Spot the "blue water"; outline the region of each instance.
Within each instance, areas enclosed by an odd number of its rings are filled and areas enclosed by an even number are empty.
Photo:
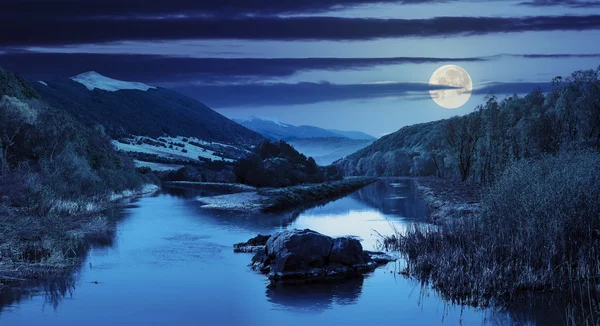
[[[415,325],[481,325],[505,320],[503,314],[452,305],[440,299],[434,291],[422,290],[421,285],[396,273],[401,262],[391,263],[360,279],[336,283],[289,287],[268,287],[267,278],[249,269],[251,254],[233,254],[232,243],[245,241],[259,233],[268,234],[287,228],[309,228],[332,236],[353,235],[360,237],[366,250],[377,248],[378,233],[390,234],[394,228],[401,231],[413,223],[422,223],[427,210],[408,181],[381,181],[337,201],[293,215],[271,216],[256,216],[209,211],[200,207],[196,197],[167,191],[155,196],[142,198],[122,209],[113,245],[92,248],[80,270],[58,287],[61,291],[49,291],[49,287],[33,289],[31,293],[5,306],[0,314],[0,325],[259,325],[267,323],[279,323],[287,325],[368,325],[392,324]]]

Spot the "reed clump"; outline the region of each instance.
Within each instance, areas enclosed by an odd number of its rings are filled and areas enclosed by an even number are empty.
[[[567,306],[565,322],[575,324],[585,323],[595,325],[600,323],[599,295],[600,291],[600,155],[595,152],[561,154],[517,162],[504,171],[493,185],[484,191],[481,214],[447,221],[437,226],[423,227],[412,227],[402,234],[398,233],[382,240],[387,249],[396,249],[403,253],[407,260],[406,273],[432,285],[448,298],[473,305],[508,304],[533,293],[560,294]]]

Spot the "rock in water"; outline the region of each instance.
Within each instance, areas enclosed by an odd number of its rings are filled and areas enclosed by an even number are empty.
[[[252,261],[251,266],[262,273],[267,274],[272,282],[280,281],[293,282],[346,278],[358,276],[373,270],[378,266],[393,260],[390,256],[380,253],[364,251],[359,241],[352,237],[332,238],[314,231],[308,229],[304,230],[289,230],[278,233],[268,238],[262,248],[263,236],[251,239],[246,243],[236,244],[234,251],[239,252],[257,252]],[[251,246],[254,250],[245,250]],[[258,246],[253,245],[258,242]]]
[[[255,237],[248,240],[247,242],[234,244],[234,252],[247,252],[245,253],[264,251],[265,245],[267,241],[271,236],[269,235],[260,235],[260,234]]]
[[[338,263],[344,265],[351,266],[353,265],[364,264],[365,258],[365,254],[362,247],[360,241],[354,238],[348,237],[343,237],[334,239],[329,260],[332,263]]]

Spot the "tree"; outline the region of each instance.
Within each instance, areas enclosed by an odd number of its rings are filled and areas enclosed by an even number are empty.
[[[0,101],[0,125],[2,128],[0,131],[0,175],[5,175],[10,167],[9,159],[11,158],[10,150],[15,144],[16,139],[28,125],[32,125],[36,122],[38,114],[37,110],[33,108],[27,103],[16,98],[4,95]]]
[[[450,147],[452,152],[457,156],[461,178],[464,183],[467,180],[473,164],[478,142],[480,137],[481,127],[479,112],[475,112],[471,114],[463,117],[455,117],[448,119],[445,125],[444,132],[445,138]]]

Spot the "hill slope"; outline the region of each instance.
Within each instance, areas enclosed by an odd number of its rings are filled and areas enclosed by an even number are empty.
[[[342,160],[335,162],[342,170],[345,175],[388,176],[418,175],[423,173],[419,169],[425,169],[429,172],[423,174],[430,174],[432,169],[427,159],[424,167],[415,166],[415,158],[425,158],[432,150],[432,146],[442,143],[443,135],[443,128],[445,120],[431,122],[408,126],[404,127],[396,132],[385,136],[377,140],[370,145],[348,156]]]
[[[310,126],[296,126],[279,122],[274,120],[258,118],[255,117],[247,120],[238,119],[234,121],[272,140],[284,140],[286,141],[299,138],[303,139],[308,138],[321,138],[342,137],[341,135],[318,127]]]
[[[202,140],[220,142],[239,145],[252,145],[257,144],[264,139],[262,136],[228,119],[199,102],[183,95],[163,88],[156,88],[138,83],[116,81],[92,72],[67,79],[62,79],[40,83],[32,83],[34,88],[43,100],[53,106],[60,106],[88,126],[101,124],[112,138],[116,139],[133,135],[150,137],[171,136],[195,137]]]

